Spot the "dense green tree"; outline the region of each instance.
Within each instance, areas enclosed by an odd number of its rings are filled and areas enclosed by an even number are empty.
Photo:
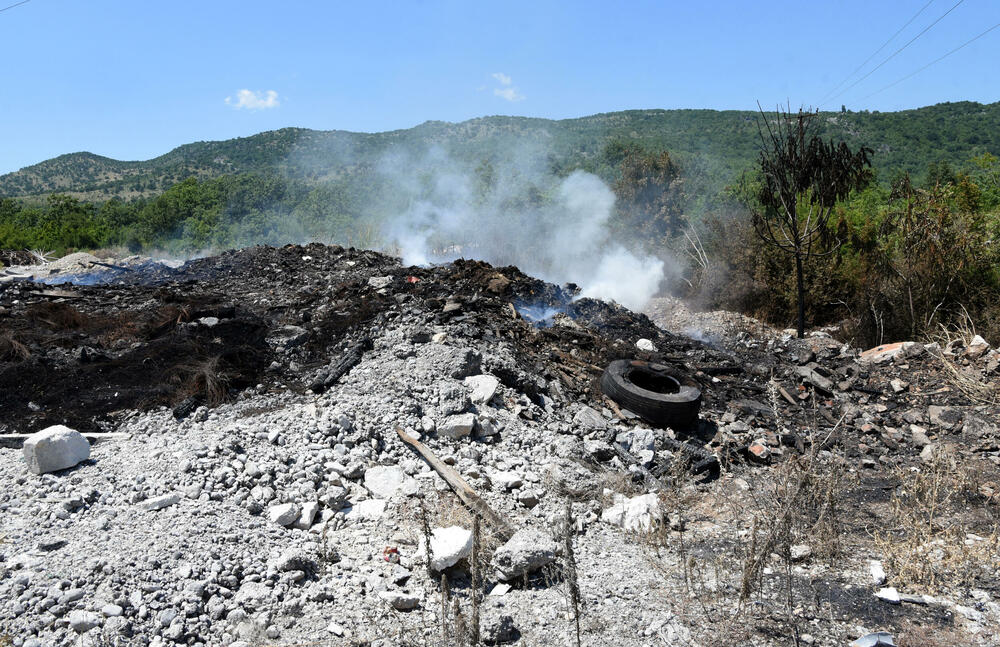
[[[667,151],[649,152],[637,147],[632,147],[622,151],[623,156],[620,162],[620,175],[613,188],[618,199],[619,222],[626,231],[659,244],[678,234],[686,223],[683,211],[685,202],[684,183],[679,167]]]

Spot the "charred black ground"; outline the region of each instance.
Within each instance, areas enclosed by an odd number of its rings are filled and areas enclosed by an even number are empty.
[[[970,404],[961,390],[944,386],[937,361],[927,355],[909,360],[916,369],[907,392],[894,393],[888,382],[895,371],[863,364],[829,337],[786,341],[780,349],[762,342],[714,346],[663,331],[646,316],[607,302],[577,297],[576,286],[558,286],[529,277],[515,267],[496,268],[484,262],[464,260],[433,267],[403,267],[396,258],[375,252],[314,244],[304,246],[254,247],[191,261],[176,269],[155,262],[130,267],[108,266],[79,280],[96,285],[46,285],[22,280],[0,285],[0,424],[7,433],[31,433],[52,424],[66,424],[87,432],[99,429],[124,410],[175,406],[186,401],[212,405],[248,388],[305,390],[332,363],[363,340],[376,337],[403,314],[423,319],[428,337],[443,323],[470,339],[513,343],[517,349],[518,371],[494,370],[500,380],[536,399],[553,396],[552,384],[558,384],[566,400],[609,406],[599,387],[599,375],[611,360],[634,357],[662,363],[697,383],[703,392],[702,425],[691,433],[703,442],[728,443],[715,426],[727,412],[775,445],[803,449],[807,430],[824,434],[825,446],[842,446],[852,454],[864,453],[871,443],[858,445],[850,405],[882,402],[880,416],[892,420],[912,406]],[[558,313],[539,323],[518,313],[527,309]],[[656,352],[638,351],[635,344],[641,337],[653,341]],[[900,445],[883,430],[881,440],[891,452]]]
[[[430,329],[441,322],[461,326],[471,337],[514,341],[521,351],[521,371],[538,378],[536,383],[516,385],[537,398],[545,390],[545,379],[558,379],[571,393],[599,398],[593,383],[608,360],[635,355],[635,339],[651,338],[661,351],[645,357],[696,368],[699,363],[739,374],[739,366],[729,354],[660,331],[647,317],[601,301],[576,298],[572,286],[563,288],[528,277],[514,267],[495,268],[485,263],[464,260],[432,268],[402,267],[397,259],[374,252],[314,244],[309,246],[255,247],[192,261],[175,270],[156,262],[130,267],[112,266],[53,285],[19,281],[0,286],[2,341],[0,348],[0,417],[6,432],[29,433],[53,424],[67,424],[82,430],[96,430],[118,411],[176,405],[193,396],[209,405],[251,386],[300,389],[309,384],[308,373],[327,364],[362,337],[375,335],[404,311],[422,313]],[[540,329],[517,314],[515,303],[558,309],[556,324]],[[751,380],[739,379],[705,392],[708,403],[726,391],[754,393],[761,388]],[[512,374],[500,377],[512,382],[525,380]],[[391,277],[385,285],[372,277]]]

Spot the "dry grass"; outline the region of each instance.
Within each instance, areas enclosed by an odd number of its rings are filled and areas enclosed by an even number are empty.
[[[989,500],[980,494],[982,469],[971,463],[963,463],[951,452],[942,450],[937,453],[932,463],[922,469],[912,468],[896,470],[900,484],[892,498],[885,530],[874,532],[874,542],[884,559],[891,583],[911,591],[935,594],[957,587],[975,587],[994,581],[1000,572],[1000,528],[995,517],[990,518]],[[986,508],[985,514],[976,518],[976,508]]]
[[[937,356],[946,374],[948,382],[976,404],[995,405],[1000,399],[1000,385],[984,378],[982,372],[970,363],[967,367],[962,364],[961,358],[946,354],[943,350],[956,346],[967,348],[977,333],[971,317],[965,312],[963,319],[951,327],[941,326],[941,331],[935,340],[940,344],[942,351]]]
[[[27,346],[20,342],[12,332],[5,332],[0,335],[0,360],[7,361],[21,361],[29,358],[31,353]]]
[[[140,329],[133,316],[130,313],[122,312],[116,314],[105,321],[105,330],[100,337],[102,344],[108,345],[112,345],[120,341],[131,341],[137,339],[140,333]]]
[[[450,492],[442,492],[423,500],[407,503],[399,517],[410,520],[409,527],[410,533],[415,537],[423,537],[422,519],[426,518],[429,528],[438,528],[458,526],[469,530],[473,530],[473,515],[457,496]],[[484,567],[492,559],[492,555],[505,541],[494,533],[488,522],[484,521],[481,525],[480,563]]]
[[[184,385],[181,392],[189,396],[197,395],[202,397],[208,406],[215,406],[225,401],[228,396],[228,377],[220,370],[220,357],[211,357],[200,362],[179,367],[179,371],[182,377]]]
[[[965,631],[956,627],[950,626],[922,625],[908,620],[903,623],[897,639],[897,647],[955,647],[959,645],[973,645],[973,638]]]
[[[83,327],[88,320],[85,315],[75,308],[65,303],[38,303],[29,306],[26,312],[27,317],[34,322],[43,324],[55,331],[74,330]]]

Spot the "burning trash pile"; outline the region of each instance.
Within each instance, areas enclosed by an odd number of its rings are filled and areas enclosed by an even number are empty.
[[[18,647],[48,644],[298,644],[561,644],[574,633],[585,644],[612,637],[627,644],[709,644],[724,619],[729,631],[759,631],[753,644],[778,643],[789,625],[818,644],[842,644],[867,633],[949,618],[947,628],[976,638],[993,634],[1000,621],[995,595],[978,579],[920,602],[905,589],[893,604],[876,595],[907,573],[892,554],[877,555],[870,542],[831,569],[819,544],[789,515],[810,513],[788,493],[820,469],[841,469],[836,506],[814,496],[816,511],[853,506],[862,514],[884,514],[905,470],[924,470],[957,452],[982,462],[977,488],[963,503],[996,510],[999,437],[988,387],[1000,354],[976,341],[963,347],[907,344],[862,354],[823,335],[802,339],[736,336],[716,346],[666,332],[646,316],[504,268],[466,259],[431,267],[406,267],[382,253],[315,245],[250,248],[172,266],[143,260],[23,270],[0,284],[0,434],[0,511],[0,627]],[[989,546],[988,518],[970,524],[971,549]],[[866,525],[849,516],[841,542],[863,541]],[[868,581],[868,560],[884,560],[883,582]],[[785,616],[786,581],[801,607]],[[786,573],[767,560],[793,554]],[[778,473],[789,478],[766,499]],[[788,531],[758,543],[771,527]]]

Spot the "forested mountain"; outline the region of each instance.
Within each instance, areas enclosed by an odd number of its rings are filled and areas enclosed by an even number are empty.
[[[273,173],[310,184],[334,179],[349,184],[394,150],[425,151],[436,145],[455,158],[467,162],[482,160],[506,161],[525,152],[547,155],[554,170],[583,167],[601,173],[601,153],[609,142],[617,140],[640,144],[648,150],[666,149],[684,166],[707,165],[720,185],[754,162],[758,144],[757,113],[746,111],[685,110],[632,110],[564,120],[493,116],[457,123],[427,122],[410,129],[373,134],[288,128],[233,140],[189,143],[148,161],[122,162],[90,153],[69,153],[0,177],[0,197],[40,197],[57,191],[92,201],[157,195],[186,177],[209,178],[242,173]],[[819,113],[821,135],[844,140],[854,147],[864,144],[875,150],[873,162],[883,180],[900,171],[922,175],[930,164],[945,161],[960,169],[974,156],[987,152],[1000,156],[1000,103],[958,102],[890,113],[845,111]]]

